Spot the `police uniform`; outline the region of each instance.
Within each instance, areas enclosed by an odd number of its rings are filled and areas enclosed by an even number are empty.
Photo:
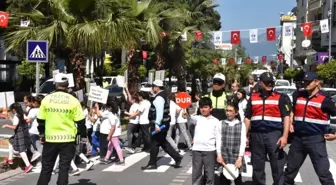
[[[299,91],[297,96],[294,100],[294,135],[292,143],[289,150],[287,167],[285,171],[285,185],[293,185],[296,176],[307,155],[310,156],[312,163],[322,185],[335,185],[332,175],[329,170],[330,165],[329,162],[324,135],[328,133],[330,121],[330,116],[336,116],[336,110],[335,103],[331,98],[321,91],[320,91],[314,95],[309,95],[307,91]],[[315,72],[308,72],[304,79],[306,82],[310,82],[319,78]]]
[[[162,149],[174,159],[176,163],[175,167],[179,167],[180,164],[182,160],[182,156],[174,149],[166,139],[167,133],[169,129],[170,123],[170,101],[165,91],[161,91],[156,95],[151,103],[151,107],[150,108],[148,117],[150,122],[151,129],[151,133],[155,131],[155,128],[159,128],[164,125],[166,127],[163,129],[161,129],[161,131],[151,136],[151,140],[150,159],[147,166],[145,166],[141,167],[142,170],[151,169],[156,169],[157,167],[157,157],[159,152],[159,148],[162,147]],[[157,108],[154,104],[154,100],[155,101],[158,99],[162,100],[162,101],[159,106],[163,106],[163,111],[162,119],[158,122],[157,116],[159,116],[159,111],[158,113]],[[152,85],[159,87],[163,87],[163,82],[160,80],[155,80]],[[160,116],[161,114],[162,112],[160,112]]]
[[[252,156],[251,157],[251,161],[253,168],[253,183],[260,185],[265,185],[265,171],[266,153],[269,156],[274,184],[277,184],[283,176],[283,170],[285,162],[285,157],[286,153],[276,145],[278,141],[283,134],[283,118],[290,115],[289,99],[286,95],[275,92],[271,92],[267,95],[260,92],[258,93],[253,93],[248,102],[245,117],[246,118],[251,121],[250,142]],[[267,72],[260,75],[260,81],[265,82],[273,82],[273,74]]]
[[[213,116],[219,120],[225,120],[226,118],[225,110],[227,105],[227,96],[224,90],[225,89],[218,91],[214,91],[214,90],[209,94],[208,94],[203,97],[208,97],[211,99],[213,108],[211,114]],[[223,74],[219,73],[213,77],[213,81],[219,81],[223,83],[225,82],[225,77]]]
[[[58,155],[60,155],[59,174],[57,184],[62,185],[68,184],[68,174],[71,161],[75,155],[76,147],[76,136],[78,131],[83,138],[86,138],[85,116],[80,103],[77,99],[67,92],[65,87],[59,88],[53,93],[48,95],[42,100],[37,119],[39,124],[38,129],[41,136],[46,141],[43,145],[42,162],[42,168],[37,185],[46,185],[49,183],[55,162]],[[67,83],[67,78],[65,74],[60,73],[55,76],[55,81],[56,85],[59,83]]]

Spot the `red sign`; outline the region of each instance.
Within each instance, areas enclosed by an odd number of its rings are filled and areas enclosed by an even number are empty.
[[[179,92],[181,93],[177,93],[176,96],[176,104],[182,108],[189,108],[192,103],[192,100],[190,95],[186,92]]]

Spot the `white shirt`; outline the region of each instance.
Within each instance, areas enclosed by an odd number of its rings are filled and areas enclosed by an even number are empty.
[[[238,105],[239,109],[239,112],[242,123],[245,117],[244,114],[245,116],[245,111],[247,107],[247,100],[245,99],[241,100],[243,101],[239,101]]]
[[[28,116],[24,118],[26,119],[31,118],[32,120],[30,124],[30,126],[29,133],[32,134],[39,135],[38,128],[37,130],[38,124],[38,123],[36,119],[38,114],[38,110],[40,109],[37,108],[32,108],[29,112]]]
[[[207,117],[205,117],[201,115],[194,115],[190,117],[190,121],[195,124],[196,124],[195,128],[194,139],[194,144],[192,148],[193,151],[216,151],[216,147],[217,143],[221,143],[221,130],[220,121],[216,118],[211,115]]]
[[[240,146],[236,146],[239,147],[239,156],[243,157],[245,152],[246,142],[246,128],[244,124],[242,124],[241,129],[240,139],[241,138]],[[236,120],[228,121],[230,120],[225,120],[226,123],[230,126],[235,126],[237,124],[242,123],[239,120],[235,119]],[[220,139],[220,143],[216,143],[216,146],[217,154],[220,154],[221,152],[221,141]],[[220,138],[222,138],[222,136],[223,132],[220,132]],[[220,124],[220,130],[222,130],[222,124]]]
[[[93,118],[97,120],[96,121],[93,125],[92,128],[93,128],[93,132],[100,131],[100,126],[101,122],[99,118],[98,120],[98,117],[95,113],[93,117],[95,117]]]
[[[149,124],[149,121],[148,116],[151,105],[151,104],[148,100],[144,100],[140,102],[140,106],[139,108],[140,114],[140,118],[139,123],[142,124]]]
[[[130,108],[129,113],[132,114],[133,114],[139,111],[140,109],[140,105],[137,103],[133,103]],[[135,117],[130,119],[129,122],[133,124],[139,124],[139,117],[141,116],[137,116]]]
[[[93,124],[92,123],[89,118],[89,114],[88,109],[84,109],[84,111],[83,111],[85,115],[85,124],[87,129],[91,129]]]
[[[120,136],[121,134],[121,126],[120,121],[118,117],[119,116],[114,115],[113,113],[109,112],[109,115],[108,113],[107,118],[102,121],[100,129],[100,133],[105,134],[109,134],[112,127],[113,126],[115,126],[115,131],[112,137]]]
[[[181,110],[180,108],[174,101],[170,100],[170,114],[171,118],[170,125],[175,125],[176,123],[177,116],[176,114],[178,113],[176,112]]]
[[[182,109],[177,105],[181,110],[179,113],[177,120],[177,123],[187,123],[188,121],[188,119],[187,118],[183,118],[183,112],[187,110],[184,110]]]

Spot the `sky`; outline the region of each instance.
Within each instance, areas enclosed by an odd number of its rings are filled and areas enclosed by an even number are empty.
[[[280,25],[280,11],[286,14],[292,10],[292,8],[296,6],[296,0],[215,0],[214,3],[220,5],[217,9],[221,16],[222,28],[220,29],[224,31],[227,30],[254,29],[259,28],[272,27]],[[241,32],[241,37],[249,37],[248,31]],[[229,32],[224,34],[224,40],[230,39]]]

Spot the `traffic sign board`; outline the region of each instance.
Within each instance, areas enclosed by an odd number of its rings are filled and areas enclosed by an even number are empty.
[[[48,61],[48,52],[49,50],[48,45],[48,41],[42,40],[28,40],[26,46],[26,58],[28,62],[38,62],[47,63]]]
[[[188,93],[184,92],[179,92],[181,93],[177,93],[175,100],[176,98],[176,104],[180,106],[182,108],[189,108],[192,103],[192,101],[191,97]]]

